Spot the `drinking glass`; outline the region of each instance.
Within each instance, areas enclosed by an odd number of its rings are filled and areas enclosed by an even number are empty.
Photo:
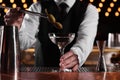
[[[63,53],[64,54],[65,47],[73,41],[75,37],[75,33],[64,33],[66,34],[62,33],[49,33],[48,35],[51,41],[58,46],[59,49],[62,57]],[[67,71],[71,71],[69,69],[65,69]]]
[[[120,49],[120,33],[109,33],[108,36],[108,48],[113,48]]]

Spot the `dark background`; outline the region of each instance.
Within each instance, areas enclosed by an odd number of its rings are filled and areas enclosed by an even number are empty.
[[[99,4],[100,2],[103,3],[103,7],[101,8],[101,12],[99,12],[99,17],[100,17],[99,19],[98,30],[96,38],[96,40],[101,39],[105,39],[106,41],[108,37],[108,33],[112,32],[113,33],[117,33],[115,32],[119,33],[120,31],[119,26],[120,28],[120,16],[116,16],[115,17],[115,12],[118,11],[118,7],[120,7],[120,0],[117,0],[117,2],[113,2],[114,1],[115,0],[105,0],[105,2],[102,2],[102,0],[92,0],[94,1],[89,3],[92,3],[94,5],[98,8],[99,8]],[[27,9],[33,2],[33,0],[26,0],[26,2],[24,3],[21,2],[21,0],[14,0],[14,3],[18,5],[16,6],[19,6],[24,9],[23,6],[23,4],[27,3],[26,4],[28,5]],[[105,15],[105,11],[106,12],[108,7],[110,7],[110,4],[112,1],[114,4],[114,7],[110,8],[113,10],[108,14],[110,15],[106,17]],[[4,25],[3,17],[5,13],[4,14],[4,9],[0,9],[0,25]],[[0,5],[4,4],[3,3],[7,5],[5,6],[9,6],[11,7],[13,3],[10,3],[10,0],[3,0],[3,2],[0,2]],[[120,11],[119,14],[120,15]]]

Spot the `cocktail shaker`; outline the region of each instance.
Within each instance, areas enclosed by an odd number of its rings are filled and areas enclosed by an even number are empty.
[[[2,47],[1,54],[0,52],[1,58],[0,56],[1,60],[0,58],[1,64],[1,73],[13,73],[18,72],[19,68],[20,58],[20,52],[19,43],[18,32],[18,28],[14,26],[4,26],[4,31],[3,36]]]

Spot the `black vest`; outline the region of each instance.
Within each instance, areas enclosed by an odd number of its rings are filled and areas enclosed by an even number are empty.
[[[77,37],[77,33],[79,26],[82,21],[84,17],[84,14],[88,5],[89,1],[90,0],[83,0],[82,2],[78,0],[76,0],[75,4],[73,6],[70,10],[68,14],[67,15],[64,20],[61,21],[60,18],[59,13],[60,15],[59,10],[57,6],[53,0],[40,0],[40,2],[42,6],[42,13],[45,13],[45,9],[49,10],[48,11],[48,13],[53,14],[56,19],[57,22],[61,22],[63,26],[63,29],[61,30],[58,29],[53,26],[54,25],[50,23],[47,19],[41,18],[40,19],[40,24],[39,29],[38,38],[41,44],[41,51],[43,52],[39,54],[41,55],[43,59],[42,64],[38,63],[41,64],[38,66],[52,66],[56,67],[59,66],[60,51],[59,50],[57,46],[51,42],[48,36],[48,33],[53,32],[58,33],[62,32],[63,33],[69,33],[71,32],[76,34],[76,38]],[[72,43],[66,47],[65,52],[68,51],[69,51],[70,47],[74,44],[75,40]]]

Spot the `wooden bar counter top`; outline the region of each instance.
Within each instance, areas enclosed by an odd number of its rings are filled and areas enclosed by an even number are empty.
[[[1,79],[0,80],[120,80],[120,72],[19,72],[14,75],[10,74],[0,74],[1,75]]]

